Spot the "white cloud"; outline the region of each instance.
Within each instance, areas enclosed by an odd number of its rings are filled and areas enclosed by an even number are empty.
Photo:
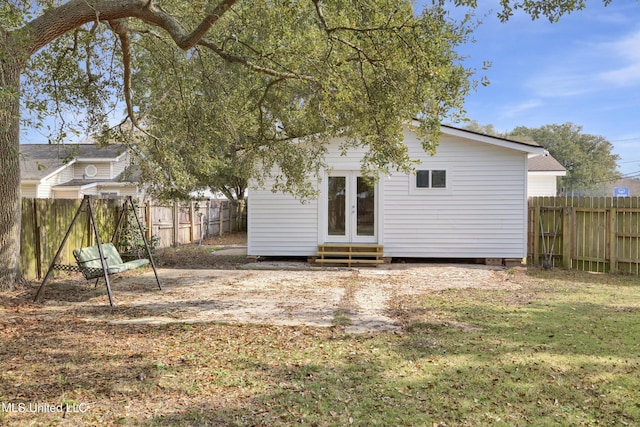
[[[640,46],[640,30],[633,33],[629,34],[617,41],[601,44],[600,49],[609,53],[612,57],[616,57],[620,63],[619,67],[610,69],[599,73],[597,77],[604,82],[619,86],[632,86],[640,83],[640,49],[637,48]]]
[[[517,104],[505,105],[501,110],[500,114],[501,118],[514,118],[519,116],[526,112],[539,107],[543,106],[543,102],[539,99],[531,99]]]
[[[534,91],[535,95],[544,98],[550,98],[571,97],[576,96],[597,90],[594,84],[594,79],[593,75],[578,72],[578,70],[569,68],[554,67],[546,69],[543,73],[536,76],[529,80],[526,85]]]
[[[624,87],[640,85],[640,30],[622,35],[618,40],[602,42],[582,43],[575,43],[573,51],[549,58],[550,65],[540,69],[529,79],[525,82],[525,86],[539,97],[546,98],[572,97],[590,93],[594,93]]]

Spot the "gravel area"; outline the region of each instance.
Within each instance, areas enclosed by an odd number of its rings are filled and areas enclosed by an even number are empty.
[[[109,306],[105,288],[101,282],[95,289],[92,282],[56,280],[47,286],[43,302],[33,313],[40,316],[54,315],[61,312],[72,313],[87,321],[118,323],[149,323],[156,324],[178,322],[190,323],[203,322],[248,323],[287,325],[310,325],[320,327],[343,327],[350,333],[401,332],[400,322],[394,318],[392,309],[399,298],[456,288],[517,290],[520,286],[504,268],[479,265],[439,264],[388,264],[373,268],[349,269],[325,269],[311,268],[305,263],[284,262],[248,264],[239,269],[192,269],[160,268],[158,272],[164,289],[158,291],[152,271],[115,278],[111,284],[116,307]]]

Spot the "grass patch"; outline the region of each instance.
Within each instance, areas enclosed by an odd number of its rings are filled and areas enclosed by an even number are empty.
[[[518,291],[449,290],[397,300],[395,315],[405,323],[405,334],[345,335],[342,327],[328,328],[210,324],[170,325],[113,325],[85,322],[68,313],[47,320],[30,314],[30,307],[3,305],[4,316],[0,323],[0,400],[4,405],[0,423],[11,425],[240,426],[346,426],[445,425],[449,426],[602,425],[640,425],[640,288],[637,277],[536,270],[527,276],[516,270],[512,280],[523,284]],[[69,404],[76,412],[24,412],[8,410],[11,404]]]
[[[449,291],[422,298],[415,305],[425,309],[420,314],[421,322],[413,325],[434,325],[430,327],[413,327],[411,335],[404,345],[409,360],[424,364],[426,349],[428,363],[436,363],[442,368],[435,381],[429,381],[427,376],[414,376],[408,387],[430,385],[430,402],[436,409],[436,418],[466,425],[593,425],[608,424],[633,425],[640,422],[640,380],[637,373],[640,366],[640,325],[637,318],[640,313],[639,286],[572,283],[542,280],[536,287],[527,289],[523,298],[501,292]],[[451,325],[474,325],[474,328],[442,327],[443,323]]]
[[[336,326],[348,326],[352,324],[352,320],[347,310],[339,309],[335,311],[333,321],[332,319],[332,324]]]

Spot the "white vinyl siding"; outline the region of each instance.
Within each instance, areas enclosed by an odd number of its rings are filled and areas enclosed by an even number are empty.
[[[74,165],[74,174],[73,178],[76,179],[98,180],[101,179],[112,179],[111,166],[111,162],[79,162]],[[86,176],[85,171],[87,166],[92,165],[97,169],[96,175],[92,177]]]
[[[540,173],[529,173],[528,182],[528,197],[537,196],[557,196],[557,176]]]
[[[123,173],[129,163],[129,154],[125,154],[120,157],[118,161],[112,163],[111,170],[111,177],[112,179],[117,177],[122,173]]]
[[[312,200],[302,203],[297,199],[290,195],[279,193],[273,193],[271,189],[272,183],[267,180],[262,188],[250,187],[248,202],[248,256],[312,256],[317,254],[318,244],[322,242],[324,234],[323,213],[319,211],[327,206],[320,200]],[[332,143],[326,157],[327,164],[331,165],[332,170],[359,170],[363,151],[351,152],[348,157],[340,155],[337,141]],[[323,188],[322,184],[316,182],[317,188]]]
[[[84,193],[80,193],[77,188],[70,188],[68,189],[63,187],[59,187],[55,189],[54,193],[54,197],[57,199],[78,199],[82,198]]]
[[[527,154],[543,150],[505,141],[471,135],[469,140],[460,135],[465,132],[443,133],[435,156],[425,153],[414,133],[406,131],[404,140],[408,147],[411,158],[419,160],[416,170],[446,170],[446,188],[415,189],[415,174],[394,172],[382,177],[378,184],[377,241],[384,246],[384,255],[388,257],[443,258],[523,258],[526,254]],[[255,256],[308,256],[317,254],[317,244],[325,241],[325,225],[326,194],[322,194],[319,200],[301,204],[291,196],[272,193],[268,182],[264,189],[251,189],[249,193],[248,214],[248,254]],[[330,172],[359,171],[364,149],[353,150],[346,156],[341,157],[337,142],[330,146],[326,158]],[[326,188],[323,182],[318,188]]]
[[[526,249],[523,239],[525,235],[526,219],[525,203],[526,171],[525,153],[485,144],[444,136],[434,157],[415,149],[419,146],[411,142],[412,136],[408,134],[406,140],[409,145],[412,157],[423,161],[418,170],[436,170],[447,169],[448,193],[408,191],[415,177],[397,173],[385,178],[384,193],[385,203],[384,226],[384,256],[399,257],[454,258],[522,258]]]
[[[37,190],[37,198],[52,198],[55,197],[51,188],[69,181],[73,179],[74,169],[74,165],[68,165],[60,170],[55,174],[44,180],[38,185]]]
[[[270,183],[266,183],[264,190],[252,188],[249,192],[248,213],[248,256],[310,256],[317,254],[318,236],[318,204],[317,200],[302,203],[290,195],[271,192]]]
[[[21,184],[21,196],[24,198],[36,198],[37,196],[37,184]]]

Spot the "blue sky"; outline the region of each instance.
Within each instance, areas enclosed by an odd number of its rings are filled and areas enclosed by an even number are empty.
[[[474,33],[475,43],[461,47],[460,52],[470,57],[464,64],[478,70],[479,76],[486,75],[490,81],[490,86],[481,86],[466,99],[467,117],[483,125],[492,124],[499,131],[507,131],[519,126],[535,127],[570,122],[582,126],[585,133],[603,136],[614,145],[614,153],[620,155],[619,170],[623,174],[640,176],[640,2],[632,0],[615,0],[606,8],[599,0],[588,1],[587,8],[562,17],[559,22],[551,24],[547,19],[532,20],[528,15],[518,14],[506,23],[500,23],[495,15],[498,0],[480,0],[483,9],[478,10],[477,16],[482,17],[493,4],[494,12],[482,19],[483,23]],[[492,65],[488,71],[481,70],[483,60],[491,61]]]

